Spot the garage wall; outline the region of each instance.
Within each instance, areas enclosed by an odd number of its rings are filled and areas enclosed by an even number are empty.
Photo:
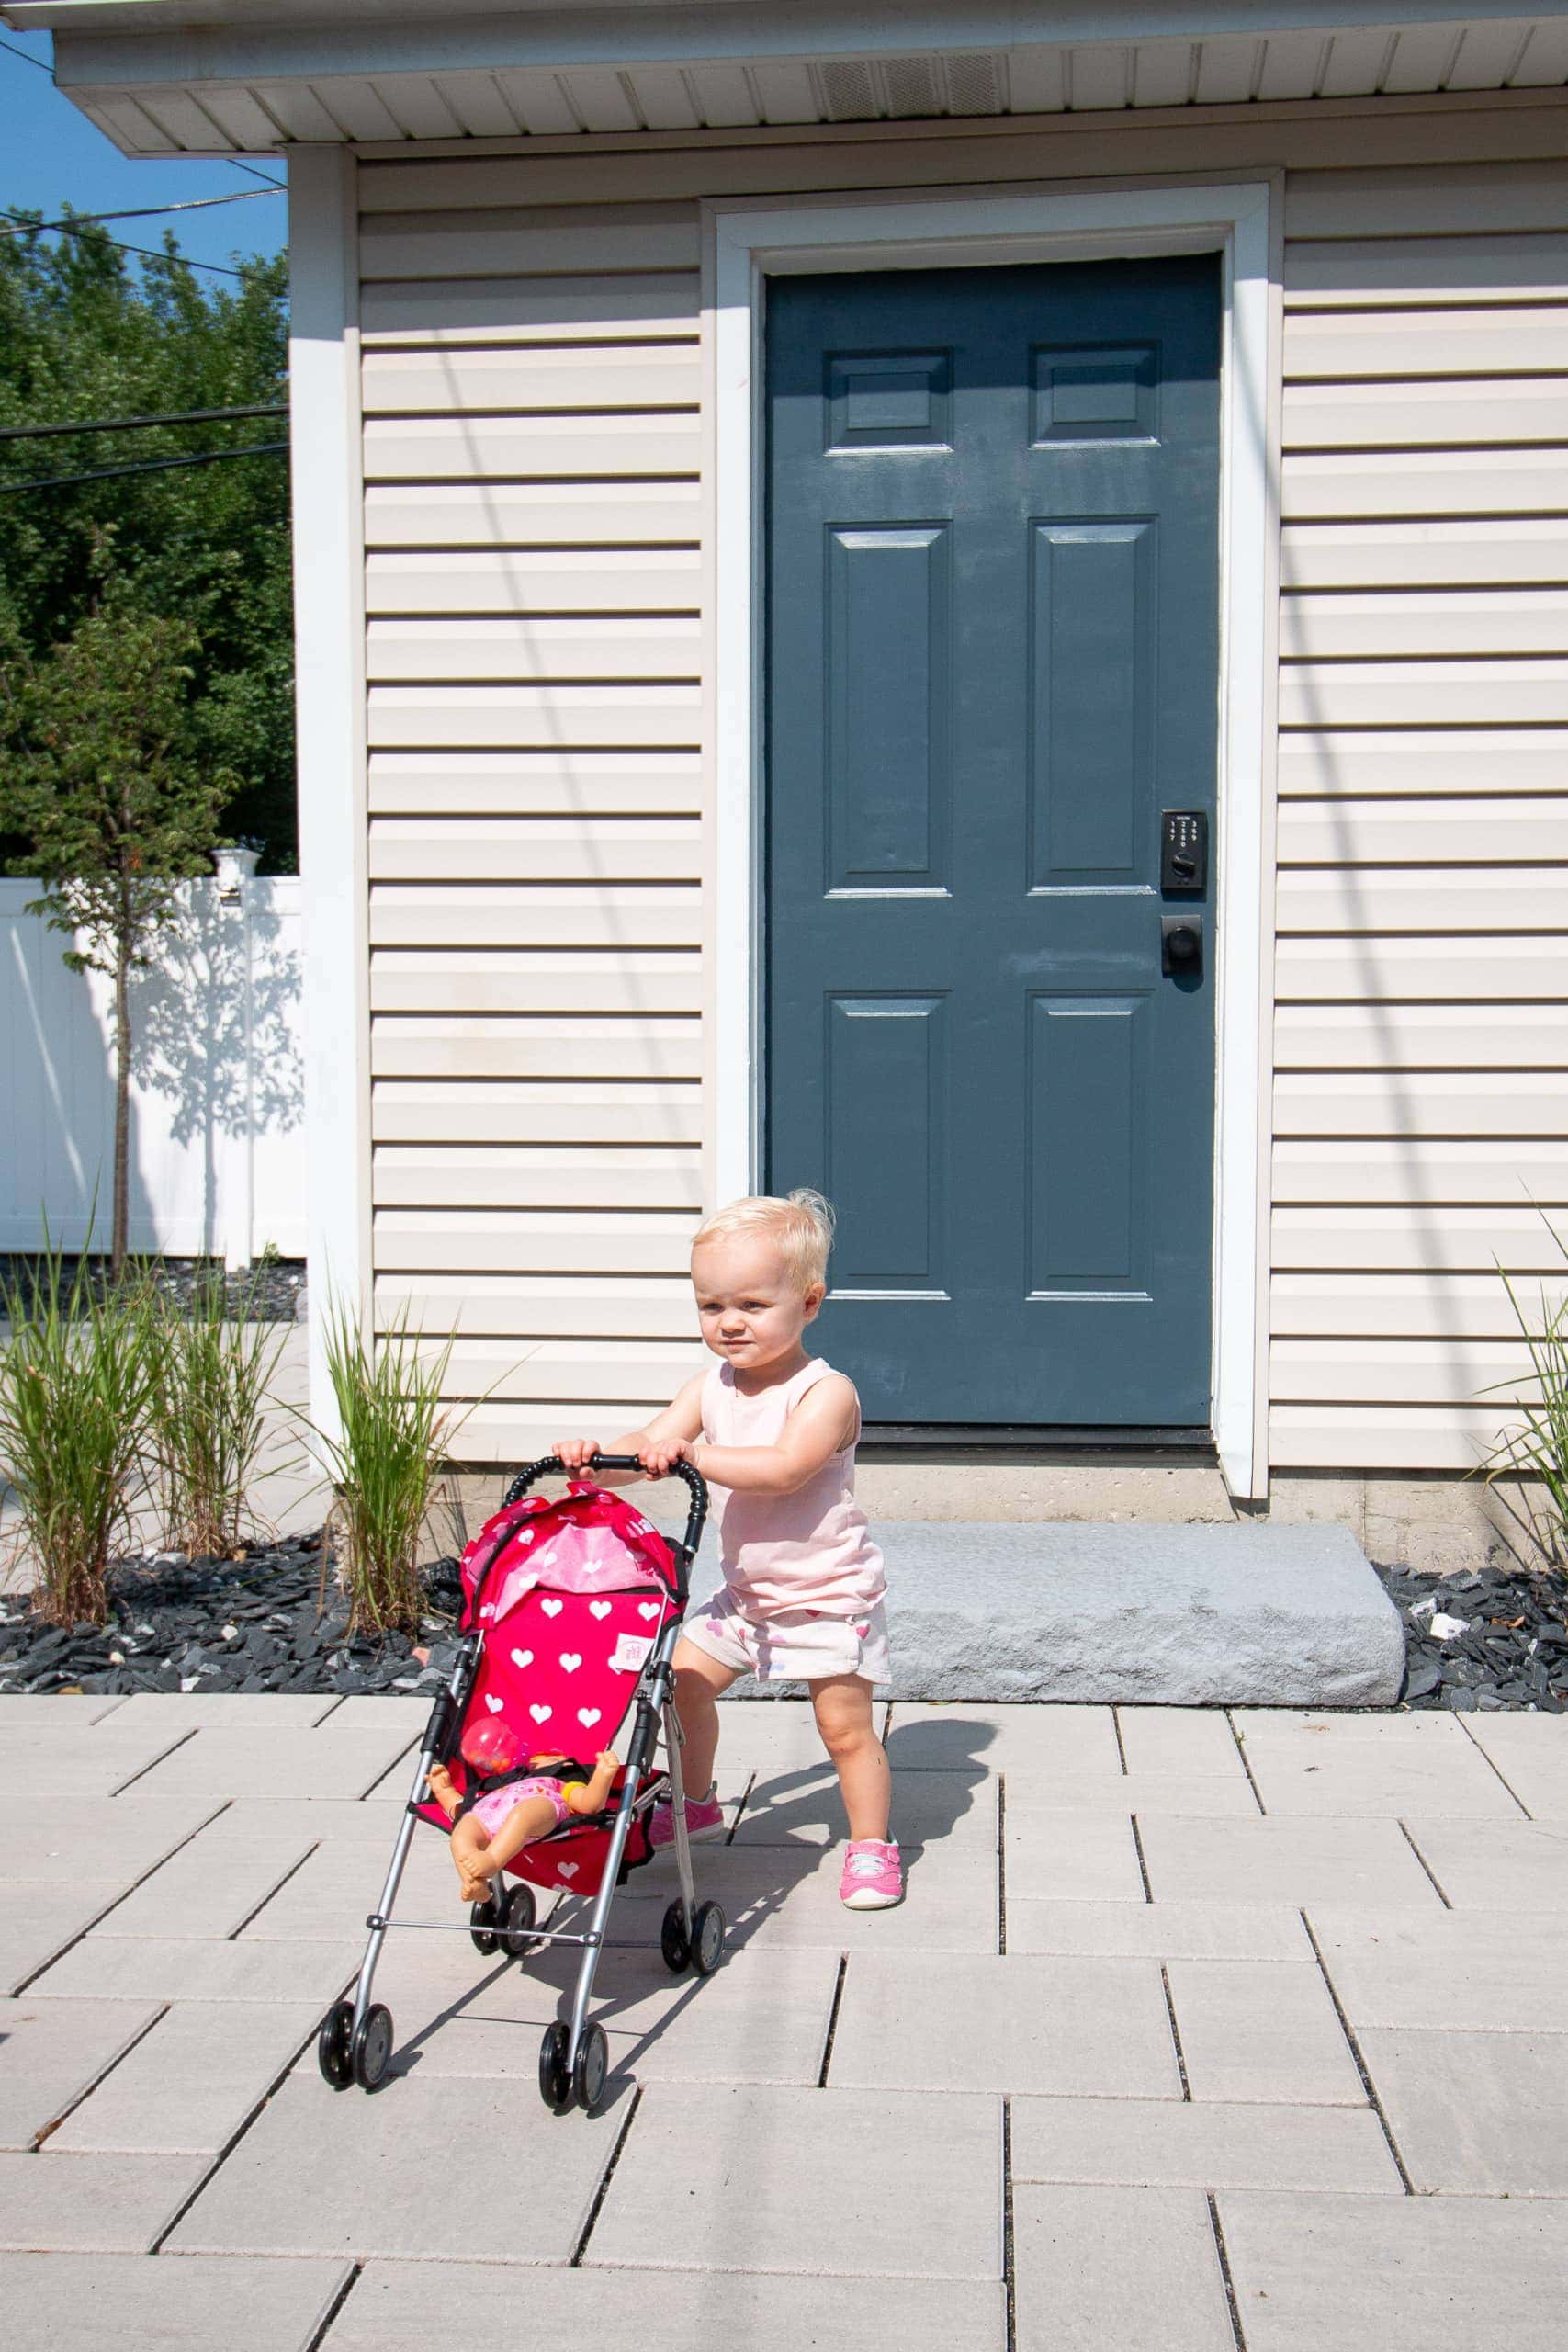
[[[1270,1455],[1280,1467],[1468,1468],[1499,1413],[1475,1395],[1520,1363],[1494,1256],[1520,1270],[1561,1265],[1530,1204],[1567,1198],[1568,558],[1568,108],[1425,107],[1190,111],[1141,119],[638,142],[636,152],[572,141],[360,162],[369,767],[374,1250],[379,1310],[457,1331],[453,1394],[477,1402],[457,1450],[468,1460],[512,1458],[572,1426],[608,1435],[643,1417],[694,1363],[682,1269],[702,1189],[704,695],[702,331],[698,196],[1286,168],[1286,323]]]

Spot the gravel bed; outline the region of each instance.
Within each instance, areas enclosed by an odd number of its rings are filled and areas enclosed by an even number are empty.
[[[301,1259],[271,1258],[256,1261],[249,1271],[231,1271],[225,1276],[227,1302],[231,1313],[247,1306],[248,1319],[266,1323],[291,1322],[302,1316],[305,1289],[305,1261]],[[133,1272],[151,1272],[163,1294],[188,1307],[201,1275],[209,1275],[219,1261],[197,1257],[130,1261]],[[0,1253],[0,1284],[30,1290],[36,1257],[22,1253]],[[101,1295],[108,1284],[108,1258],[95,1253],[89,1261],[95,1287]],[[69,1289],[80,1261],[69,1255],[62,1260],[63,1287]]]
[[[1483,1570],[1439,1576],[1380,1566],[1377,1572],[1401,1615],[1406,1640],[1405,1704],[1412,1709],[1568,1712],[1568,1587],[1559,1576]]]

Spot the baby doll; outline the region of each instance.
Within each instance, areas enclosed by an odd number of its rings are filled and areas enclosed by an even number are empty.
[[[620,1766],[618,1758],[609,1749],[599,1752],[591,1773],[579,1760],[553,1751],[525,1755],[517,1734],[502,1722],[495,1721],[472,1725],[459,1749],[469,1774],[469,1788],[460,1798],[445,1765],[437,1765],[427,1777],[432,1796],[454,1825],[450,1843],[463,1902],[471,1904],[487,1898],[489,1883],[526,1845],[547,1836],[570,1815],[592,1815],[603,1810]]]

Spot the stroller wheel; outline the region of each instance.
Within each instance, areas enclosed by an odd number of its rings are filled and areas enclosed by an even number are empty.
[[[660,1933],[660,1950],[666,1966],[672,1973],[683,1973],[691,1962],[691,1947],[686,1931],[682,1901],[678,1898],[671,1903],[663,1916]]]
[[[530,1932],[536,1924],[536,1907],[533,1890],[528,1884],[517,1884],[504,1898],[504,1922],[502,1939],[509,1955],[521,1959],[531,1947]]]
[[[484,1900],[470,1906],[470,1928],[472,1944],[478,1952],[488,1957],[497,1951],[500,1939],[499,1931],[502,1922],[496,1892],[492,1892]]]
[[[573,2084],[568,2069],[569,2027],[558,2018],[547,2027],[541,2044],[539,2061],[539,2086],[544,2101],[557,2113],[564,2113],[573,2102]]]
[[[710,1901],[700,1905],[696,1913],[692,1954],[693,1964],[699,1974],[709,1975],[717,1969],[722,1956],[727,1925],[725,1915],[718,1903]]]
[[[385,2079],[392,2048],[392,2021],[389,2011],[378,2003],[368,2009],[352,2044],[353,2075],[361,2087],[368,2092],[376,2090]]]
[[[595,2022],[585,2026],[573,2066],[572,2086],[576,2102],[584,2112],[593,2112],[603,2094],[608,2071],[608,2044],[604,2029]]]
[[[353,2002],[344,2000],[335,2004],[323,2019],[318,2037],[317,2052],[321,2075],[331,2086],[339,2090],[347,2088],[354,2079],[350,2043],[354,2009]]]

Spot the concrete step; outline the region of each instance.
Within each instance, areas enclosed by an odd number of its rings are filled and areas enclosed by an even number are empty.
[[[1405,1663],[1401,1621],[1349,1528],[1330,1523],[1281,1527],[1130,1524],[880,1521],[874,1532],[886,1555],[895,1697],[914,1701],[1056,1701],[1340,1707],[1390,1706],[1399,1699]]]

